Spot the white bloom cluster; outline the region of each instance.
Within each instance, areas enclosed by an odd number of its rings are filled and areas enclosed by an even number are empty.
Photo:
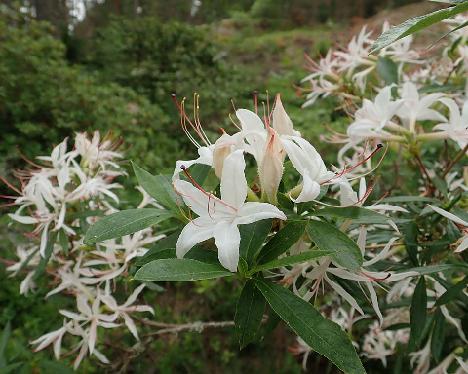
[[[114,179],[126,173],[117,162],[123,155],[116,150],[119,144],[103,138],[96,131],[91,138],[85,133],[76,134],[74,148],[67,151],[67,139],[54,148],[50,156],[38,157],[43,166],[32,163],[34,170],[19,172],[22,188],[14,204],[20,207],[10,217],[20,224],[36,226],[27,235],[30,239],[38,238],[38,244],[18,245],[17,250],[18,261],[6,269],[17,276],[27,272],[19,290],[24,295],[35,288],[35,282],[45,271],[51,278],[52,289],[47,293],[46,298],[58,293],[73,295],[76,300],[76,311],[61,310],[60,314],[64,317],[63,326],[33,341],[36,352],[53,344],[55,356],[60,358],[63,335],[70,335],[73,346],[70,352],[78,352],[74,365],[75,369],[87,354],[96,356],[101,362],[108,363],[107,358],[96,349],[99,327],[108,329],[117,327],[124,323],[132,334],[138,339],[137,329],[131,315],[136,312],[154,312],[150,306],[135,304],[144,286],[138,286],[125,302],[120,304],[113,295],[119,276],[126,273],[132,260],[146,253],[146,246],[158,240],[163,236],[155,236],[149,228],[119,239],[106,241],[93,250],[82,245],[84,231],[101,216],[116,212],[120,200],[114,191],[121,187]],[[154,204],[151,200],[144,196],[144,204]]]
[[[238,226],[269,218],[286,219],[286,215],[276,207],[278,188],[283,177],[284,163],[287,156],[300,178],[300,183],[285,194],[295,203],[315,202],[321,192],[321,188],[332,185],[341,186],[348,186],[348,190],[341,187],[342,205],[356,205],[362,201],[351,201],[354,195],[347,178],[347,174],[369,159],[379,150],[380,146],[355,166],[333,171],[328,169],[317,150],[293,128],[293,123],[286,112],[278,94],[275,101],[273,110],[261,119],[258,114],[246,109],[238,109],[235,114],[241,125],[236,125],[239,131],[232,135],[224,132],[214,144],[210,142],[203,130],[198,119],[191,121],[185,113],[182,102],[177,104],[181,114],[181,126],[198,149],[199,156],[196,160],[177,161],[173,177],[174,190],[181,196],[184,202],[198,217],[190,221],[179,236],[176,247],[178,257],[182,257],[196,244],[214,237],[220,263],[229,270],[235,272],[238,268],[240,237]],[[196,163],[212,167],[216,175],[220,180],[220,198],[212,193],[204,190],[190,175],[189,168]],[[244,170],[246,166],[244,154],[250,154],[256,162],[258,180],[248,184]],[[203,142],[203,146],[193,138],[189,130],[195,132]],[[180,178],[180,174],[185,174],[186,180]],[[255,186],[256,192],[252,190],[250,186]],[[343,197],[351,195],[348,199]]]

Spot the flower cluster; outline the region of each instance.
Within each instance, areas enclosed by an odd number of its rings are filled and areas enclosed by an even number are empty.
[[[76,301],[76,311],[60,310],[60,314],[64,317],[63,326],[32,341],[37,352],[53,344],[55,356],[60,357],[63,336],[69,335],[72,346],[70,353],[78,352],[75,362],[75,369],[87,354],[96,356],[101,362],[108,363],[108,359],[96,349],[100,328],[115,328],[124,323],[137,340],[137,328],[131,316],[139,312],[154,312],[150,306],[137,304],[137,299],[143,288],[143,284],[137,287],[124,303],[119,303],[114,295],[120,277],[126,274],[133,259],[146,253],[148,245],[164,236],[155,236],[150,228],[116,240],[109,240],[94,249],[84,246],[82,240],[84,231],[101,216],[116,212],[119,202],[116,190],[122,186],[115,182],[115,178],[126,174],[117,162],[123,155],[116,150],[119,143],[103,138],[96,132],[91,138],[85,133],[76,134],[74,148],[67,151],[67,139],[54,148],[50,156],[38,157],[41,166],[31,161],[32,169],[17,172],[22,184],[14,203],[19,208],[9,216],[14,222],[35,227],[25,235],[31,239],[30,244],[17,246],[18,260],[6,269],[16,276],[27,274],[21,282],[20,293],[25,294],[34,290],[38,279],[45,273],[50,277],[51,290],[47,293],[46,298],[59,293],[73,296]],[[145,193],[144,204],[155,204]]]

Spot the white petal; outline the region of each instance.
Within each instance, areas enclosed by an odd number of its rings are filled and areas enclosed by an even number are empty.
[[[464,226],[468,226],[468,222],[453,214],[445,210],[438,207],[432,205],[428,205],[428,206],[441,215],[445,217],[454,222]]]
[[[468,248],[468,235],[464,237],[461,242],[458,246],[455,251],[455,253],[459,253],[462,252]]]
[[[215,243],[218,249],[218,257],[221,265],[232,272],[236,272],[239,258],[240,232],[236,225],[226,222],[222,222],[215,225],[214,233]]]
[[[277,94],[274,109],[272,115],[272,127],[281,135],[297,135],[293,129],[293,124],[290,118],[285,110],[280,97],[280,94]]]
[[[244,172],[246,166],[242,150],[236,150],[229,155],[224,161],[220,185],[221,200],[236,208],[240,208],[243,204],[247,195],[247,181]]]
[[[193,220],[186,225],[183,229],[177,241],[176,246],[176,253],[178,258],[182,258],[194,245],[204,241],[213,237],[214,227],[214,221],[204,218],[199,217]]]
[[[210,198],[209,194],[200,190],[194,186],[189,182],[178,179],[174,181],[174,186],[175,190],[182,198],[185,204],[193,211],[200,216],[207,216],[213,211],[214,207],[214,198]]]
[[[324,276],[326,280],[335,291],[336,292],[342,297],[355,309],[362,315],[364,315],[364,313],[360,306],[358,304],[356,300],[345,290],[337,283],[333,281],[327,276]]]
[[[296,203],[309,202],[314,200],[320,193],[320,185],[315,181],[310,178],[308,170],[305,170],[303,176],[303,183],[301,192],[298,197],[294,200]]]
[[[247,202],[241,208],[238,212],[238,216],[235,221],[236,225],[243,224],[247,224],[255,222],[261,220],[271,218],[277,218],[283,220],[287,219],[286,215],[276,207],[272,205],[267,203]]]
[[[247,133],[252,132],[264,132],[265,128],[263,123],[259,116],[253,112],[249,110],[244,109],[240,109],[236,111],[236,115],[241,122],[242,130]]]

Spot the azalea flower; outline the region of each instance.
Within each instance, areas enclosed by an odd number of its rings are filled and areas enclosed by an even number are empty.
[[[198,217],[190,221],[183,229],[176,244],[177,257],[181,258],[196,244],[211,238],[215,238],[215,243],[218,249],[218,257],[221,265],[234,273],[237,269],[239,257],[240,234],[237,226],[269,218],[275,218],[286,220],[284,213],[274,206],[267,203],[245,202],[247,194],[247,182],[244,174],[245,162],[242,150],[236,150],[225,159],[220,184],[221,198],[216,197],[210,193],[203,190],[200,186],[178,179],[174,181],[175,191],[180,194],[185,203]]]
[[[136,312],[148,312],[154,315],[154,311],[153,308],[147,305],[133,305],[137,300],[138,296],[144,288],[146,284],[142,284],[137,287],[124,304],[119,305],[113,296],[111,295],[110,291],[109,282],[106,285],[106,290],[105,294],[101,297],[101,301],[113,312],[117,313],[118,317],[123,318],[127,327],[134,337],[139,340],[137,329],[135,323],[129,314]]]
[[[383,130],[404,102],[401,100],[391,101],[391,86],[382,88],[373,101],[364,98],[362,107],[355,114],[355,121],[347,128],[347,133],[351,140],[358,141],[368,138],[379,138],[386,139],[389,133],[384,131]]]
[[[53,344],[54,354],[57,360],[60,358],[62,340],[64,335],[68,330],[71,326],[71,322],[66,323],[64,319],[62,327],[56,330],[43,335],[30,343],[31,344],[36,346],[34,350],[36,352],[43,350],[51,344]]]
[[[60,314],[70,319],[83,324],[87,324],[89,327],[89,334],[87,334],[87,344],[89,349],[89,353],[93,354],[97,339],[97,327],[112,328],[119,326],[115,321],[117,317],[117,313],[109,314],[105,314],[100,311],[101,301],[100,297],[96,297],[91,304],[87,298],[83,295],[79,294],[76,298],[78,313],[65,310],[60,310]]]
[[[335,174],[327,169],[320,155],[312,145],[303,138],[295,136],[290,136],[283,139],[283,145],[294,167],[302,177],[301,190],[295,201],[297,203],[312,201],[320,194],[320,184],[329,180],[335,176]]]
[[[253,155],[257,163],[259,178],[263,193],[267,196],[270,202],[276,203],[276,195],[283,173],[283,164],[286,154],[283,148],[283,140],[290,136],[299,136],[299,133],[293,129],[293,123],[285,110],[279,95],[277,94],[274,108],[271,115],[272,122],[270,127],[270,118],[265,117],[265,124],[256,113],[245,109],[240,109],[235,112],[241,123],[242,129],[242,134],[246,140],[245,151]]]
[[[444,98],[439,100],[446,105],[449,109],[450,114],[450,118],[448,122],[441,123],[435,126],[433,130],[439,130],[443,131],[446,135],[458,144],[462,150],[468,143],[468,100],[465,101],[463,105],[463,109],[460,111],[456,103],[452,99]]]
[[[405,82],[401,90],[401,96],[403,103],[401,107],[397,110],[396,115],[402,119],[409,131],[414,132],[415,128],[415,124],[417,120],[446,121],[446,118],[437,111],[429,107],[441,99],[445,95],[436,93],[420,96],[416,86],[410,82]]]

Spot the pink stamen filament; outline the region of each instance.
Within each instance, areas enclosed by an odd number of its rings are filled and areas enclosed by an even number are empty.
[[[345,167],[342,171],[336,174],[336,175],[329,179],[320,183],[322,185],[327,183],[346,174],[355,169],[366,162],[374,156],[379,150],[383,148],[383,144],[378,144],[375,150],[369,155],[355,165],[348,168]]]
[[[236,213],[238,209],[225,202],[217,197],[211,193],[210,193],[203,189],[203,187],[198,184],[190,174],[187,169],[183,164],[181,168],[186,176],[190,181],[194,187],[201,191],[204,195],[208,197],[209,201],[208,203],[209,205],[210,199],[212,199],[218,202],[224,206],[234,210]],[[209,206],[208,206],[208,210],[209,210]]]

